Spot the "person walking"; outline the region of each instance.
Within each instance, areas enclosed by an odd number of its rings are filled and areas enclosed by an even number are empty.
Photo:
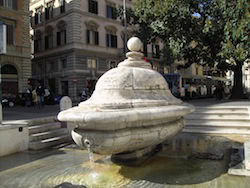
[[[191,90],[189,83],[187,83],[184,85],[185,97],[188,102],[190,98],[190,88]]]
[[[44,107],[44,98],[45,92],[44,87],[40,84],[39,84],[36,90],[37,95],[38,99],[38,104],[39,108]]]

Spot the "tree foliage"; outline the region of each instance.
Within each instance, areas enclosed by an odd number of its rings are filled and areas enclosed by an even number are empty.
[[[250,43],[249,36],[250,31],[249,4],[248,0],[160,0],[136,0],[134,10],[128,11],[127,17],[129,24],[136,25],[139,29],[135,32],[145,43],[149,43],[156,38],[160,38],[166,46],[162,51],[165,58],[165,62],[172,63],[177,59],[183,58],[187,60],[186,67],[194,63],[206,64],[210,66],[216,65],[222,70],[233,70],[235,74],[234,87],[242,90],[242,67],[243,63],[249,56]]]

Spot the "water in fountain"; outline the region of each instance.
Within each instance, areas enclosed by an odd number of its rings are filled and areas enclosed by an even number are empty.
[[[95,186],[102,187],[107,187],[105,186],[112,187],[122,187],[130,182],[129,181],[128,179],[121,176],[119,172],[121,167],[116,165],[113,165],[105,164],[105,159],[101,157],[98,161],[98,155],[97,157],[97,161],[95,161],[94,154],[91,148],[93,143],[89,140],[88,139],[84,139],[84,144],[86,147],[88,152],[89,158],[89,162],[84,163],[82,166],[83,167],[90,170],[88,171],[90,172],[81,174],[80,176],[85,185],[89,187],[97,187]],[[115,179],[116,181],[113,180]]]
[[[92,146],[91,140],[90,142],[87,138],[86,140],[85,138],[84,143],[87,149],[89,155],[89,159],[91,163],[94,163],[94,158],[93,151],[91,149],[91,144]]]

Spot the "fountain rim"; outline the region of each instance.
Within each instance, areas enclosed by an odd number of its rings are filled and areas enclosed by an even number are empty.
[[[145,107],[118,109],[91,109],[84,111],[80,110],[83,108],[79,107],[74,107],[70,109],[60,112],[57,117],[59,121],[73,122],[92,123],[104,124],[111,123],[117,123],[125,121],[128,122],[141,121],[145,121],[155,119],[162,119],[180,117],[190,113],[195,110],[192,105],[186,104],[188,105],[179,105],[161,106]]]

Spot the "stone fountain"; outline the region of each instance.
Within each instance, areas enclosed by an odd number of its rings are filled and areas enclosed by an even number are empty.
[[[131,51],[127,53],[127,59],[119,64],[117,68],[112,69],[105,73],[98,81],[94,92],[90,99],[81,103],[77,106],[59,113],[58,118],[61,121],[74,123],[76,127],[72,132],[73,140],[81,147],[89,146],[94,153],[117,156],[126,159],[140,157],[140,155],[149,151],[159,144],[177,134],[185,126],[184,115],[190,113],[195,110],[192,106],[185,104],[180,100],[174,97],[169,90],[166,80],[157,72],[152,69],[150,63],[143,61],[143,55],[140,51],[143,44],[139,38],[133,37],[128,42],[128,49]]]

